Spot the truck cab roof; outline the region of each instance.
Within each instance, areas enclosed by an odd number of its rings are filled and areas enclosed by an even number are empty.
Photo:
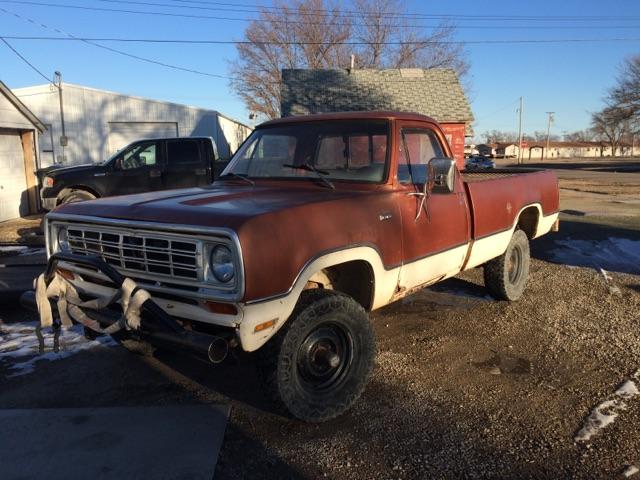
[[[430,117],[416,113],[395,111],[354,111],[350,112],[335,112],[296,116],[285,117],[271,120],[263,123],[255,128],[260,128],[277,125],[285,125],[299,123],[317,122],[346,120],[361,120],[365,119],[378,120],[398,120],[421,121],[432,123],[436,123],[436,120]]]

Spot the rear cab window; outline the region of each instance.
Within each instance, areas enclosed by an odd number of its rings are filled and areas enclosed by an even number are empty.
[[[188,140],[171,140],[167,141],[167,157],[169,166],[176,166],[186,164],[194,164],[201,163],[201,155],[199,142],[196,140]]]

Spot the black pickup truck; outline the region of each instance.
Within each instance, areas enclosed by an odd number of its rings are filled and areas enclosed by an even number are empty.
[[[48,168],[40,171],[42,205],[45,210],[50,210],[61,204],[110,196],[206,185],[210,184],[226,166],[227,162],[218,157],[215,142],[209,137],[183,137],[140,140],[130,144],[105,162],[98,164]]]

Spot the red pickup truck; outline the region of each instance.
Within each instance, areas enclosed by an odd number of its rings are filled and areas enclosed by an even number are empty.
[[[276,402],[294,416],[307,421],[325,421],[346,411],[362,392],[374,366],[375,342],[367,312],[395,301],[418,289],[482,265],[486,288],[495,299],[515,301],[523,294],[529,271],[529,241],[557,228],[559,200],[556,176],[550,171],[498,170],[471,173],[458,170],[442,130],[435,121],[422,115],[393,112],[353,112],[278,119],[259,125],[212,186],[124,196],[63,205],[47,216],[49,265],[38,292],[24,296],[25,303],[38,304],[46,321],[46,296],[54,307],[68,309],[60,314],[95,330],[201,354],[219,363],[231,347],[256,352],[261,377]],[[150,296],[135,296],[142,291]]]

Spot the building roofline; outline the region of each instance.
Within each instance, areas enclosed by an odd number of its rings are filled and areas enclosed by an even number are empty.
[[[69,87],[79,89],[102,93],[126,97],[138,100],[153,102],[164,105],[175,106],[190,108],[214,113],[247,128],[252,129],[249,126],[227,115],[223,114],[217,110],[169,101],[161,100],[119,92],[66,82],[63,83],[63,88]],[[23,92],[26,94],[29,90],[35,91],[47,89],[48,91],[50,84],[40,84],[38,85],[29,86],[13,89],[18,93]]]
[[[15,94],[7,85],[0,81],[0,90],[14,106],[17,110],[25,116],[36,128],[42,134],[47,128],[28,108]]]

